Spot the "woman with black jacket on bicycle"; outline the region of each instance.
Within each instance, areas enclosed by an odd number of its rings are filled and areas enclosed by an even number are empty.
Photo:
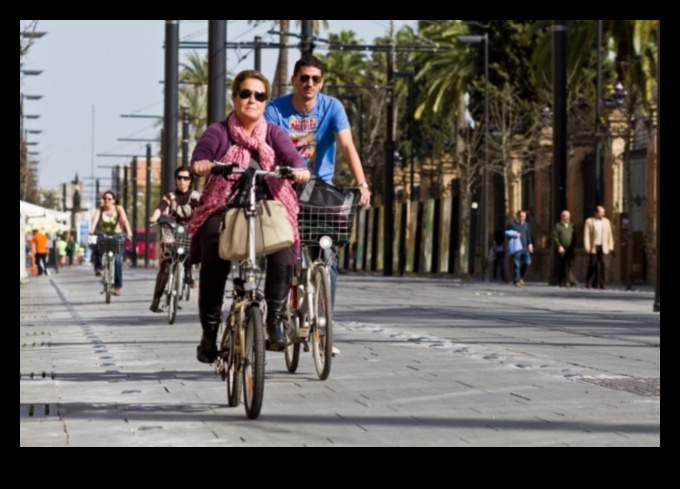
[[[220,258],[218,251],[219,230],[227,199],[238,176],[225,177],[209,174],[216,161],[237,164],[241,167],[258,166],[268,171],[277,166],[287,166],[301,169],[293,173],[293,183],[306,183],[311,175],[305,168],[305,163],[288,136],[280,127],[268,124],[263,117],[265,107],[270,95],[270,83],[260,72],[246,69],[236,76],[232,85],[233,111],[225,120],[211,124],[201,137],[192,155],[192,170],[194,174],[208,177],[189,226],[189,232],[192,237],[192,262],[200,261],[199,313],[203,332],[197,351],[197,359],[204,363],[213,363],[217,354],[216,337],[221,317],[226,280],[232,264]],[[279,351],[286,345],[280,321],[285,313],[296,253],[294,249],[289,248],[267,256],[267,268],[264,294],[267,304],[268,349]],[[272,198],[280,201],[286,209],[295,237],[294,248],[300,245],[297,224],[298,203],[290,181],[272,178],[266,180],[265,192]]]
[[[198,204],[199,198],[199,192],[190,188],[193,177],[186,165],[175,169],[175,177],[176,187],[174,191],[165,194],[150,217],[150,223],[155,224],[162,215],[166,215],[173,219],[176,223],[184,225],[188,224],[194,210]],[[160,308],[160,301],[168,281],[172,259],[163,254],[159,264],[159,270],[157,275],[153,298],[150,308],[151,312],[162,312]],[[193,289],[197,283],[193,280],[190,260],[185,260],[185,280]]]

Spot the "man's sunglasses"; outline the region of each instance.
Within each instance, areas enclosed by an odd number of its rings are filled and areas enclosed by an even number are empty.
[[[179,175],[175,178],[178,180],[189,181],[191,180],[191,176],[183,176]]]
[[[310,75],[304,74],[306,75],[300,75],[299,80],[303,83],[309,82],[310,78],[311,78],[314,84],[319,84],[322,80],[323,77],[319,75]]]
[[[268,98],[265,92],[252,91],[249,89],[241,89],[237,91],[237,95],[244,100],[249,99],[253,94],[255,99],[259,102],[265,102]]]

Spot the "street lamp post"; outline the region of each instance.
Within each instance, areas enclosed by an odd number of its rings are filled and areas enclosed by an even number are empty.
[[[466,43],[484,43],[484,81],[485,85],[484,92],[484,155],[483,178],[483,213],[482,234],[483,232],[482,267],[483,279],[486,283],[489,279],[487,269],[488,264],[485,258],[489,245],[488,241],[489,199],[488,177],[489,155],[489,109],[488,111],[489,93],[488,85],[489,81],[488,70],[489,63],[488,32],[485,32],[483,36],[475,35],[468,35],[458,36],[459,40]],[[487,28],[487,26],[478,25]]]

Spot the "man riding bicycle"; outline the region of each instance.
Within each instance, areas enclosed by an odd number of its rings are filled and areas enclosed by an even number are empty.
[[[355,147],[348,118],[343,106],[338,99],[320,93],[324,83],[322,61],[311,55],[305,55],[296,62],[291,82],[295,92],[273,99],[266,108],[265,117],[268,123],[279,125],[286,131],[315,177],[331,185],[335,171],[336,143],[340,148],[361,192],[359,206],[366,206],[370,204],[371,193],[368,188],[359,155]],[[331,297],[334,305],[337,276],[337,258],[331,265]],[[334,355],[340,351],[334,347]]]
[[[178,167],[175,171],[176,189],[164,195],[160,202],[150,217],[150,223],[155,224],[162,215],[168,216],[179,224],[187,225],[194,210],[198,204],[200,196],[199,192],[190,188],[193,178],[188,167]],[[151,312],[161,312],[160,301],[168,280],[172,258],[164,253],[162,248],[161,258],[152,302],[150,308]],[[192,288],[196,288],[196,282],[192,277],[190,260],[185,260],[185,280]]]

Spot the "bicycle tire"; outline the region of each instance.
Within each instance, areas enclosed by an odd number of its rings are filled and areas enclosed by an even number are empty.
[[[105,298],[106,304],[110,304],[111,299],[112,287],[112,278],[111,267],[112,261],[110,257],[109,258],[108,253],[105,256],[106,263],[103,270],[104,280],[104,284]]]
[[[326,380],[330,373],[332,361],[333,333],[332,321],[331,298],[330,282],[328,270],[322,266],[316,266],[313,273],[314,293],[314,311],[315,317],[312,318],[310,335],[312,343],[312,353],[317,374],[320,380]]]
[[[175,265],[175,279],[174,296],[175,310],[176,312],[180,309],[179,302],[182,298],[184,282],[184,271],[182,262],[177,262]]]
[[[235,407],[239,405],[241,399],[243,382],[239,370],[240,354],[237,346],[237,331],[235,327],[229,324],[231,318],[228,318],[227,325],[223,334],[221,349],[223,356],[223,367],[225,370],[224,375],[227,386],[227,398],[229,407]]]
[[[265,341],[264,337],[262,313],[258,306],[255,304],[248,309],[246,322],[245,339],[245,349],[241,368],[243,381],[243,396],[246,414],[249,419],[256,419],[260,414],[263,400],[264,390]]]
[[[171,265],[171,272],[168,283],[169,286],[167,298],[168,312],[168,324],[173,325],[176,317],[177,308],[177,304],[176,285],[177,276],[175,268],[175,265]]]
[[[297,337],[297,331],[299,330],[299,315],[297,310],[293,308],[293,304],[296,304],[295,296],[297,292],[294,286],[290,290],[289,295],[287,320],[284,327],[284,332],[286,344],[284,351],[284,356],[287,369],[290,373],[296,373],[299,364],[300,350],[300,344]],[[298,323],[298,328],[295,324],[296,320]]]
[[[183,287],[184,291],[184,300],[188,302],[190,299],[190,294],[191,288],[189,284],[185,283],[184,283]]]

